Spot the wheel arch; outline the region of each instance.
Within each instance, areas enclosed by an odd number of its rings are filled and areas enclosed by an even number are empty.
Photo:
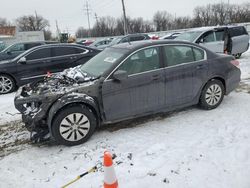
[[[226,92],[226,83],[225,79],[221,76],[214,76],[210,78],[205,82],[204,83],[201,88],[198,94],[198,96],[197,96],[195,101],[196,101],[197,104],[200,100],[201,95],[203,90],[209,81],[216,80],[217,80],[221,81],[224,87],[224,88]]]
[[[6,75],[11,77],[14,81],[16,86],[17,86],[17,80],[16,79],[12,74],[4,72],[0,72],[0,75]]]
[[[70,106],[79,105],[84,105],[90,109],[93,113],[96,118],[97,127],[100,126],[100,120],[99,109],[97,104],[93,98],[85,94],[73,94],[69,94],[67,95],[62,97],[57,100],[50,108],[48,112],[48,117],[47,122],[50,133],[52,133],[51,129],[54,119],[58,113]],[[75,98],[76,95],[79,97],[77,98]],[[53,135],[52,136],[53,138]]]

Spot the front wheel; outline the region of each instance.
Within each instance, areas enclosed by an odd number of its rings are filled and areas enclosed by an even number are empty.
[[[10,76],[3,74],[1,74],[0,77],[0,94],[6,94],[11,92],[15,90],[16,87],[15,82]]]
[[[240,53],[238,53],[234,55],[236,59],[239,59],[240,58],[242,54]]]
[[[55,118],[52,125],[52,134],[56,141],[60,144],[66,145],[68,146],[72,146],[81,144],[87,141],[91,136],[93,134],[96,127],[96,118],[92,111],[87,107],[84,105],[76,105],[74,106],[70,106],[65,108],[58,113]]]
[[[224,98],[225,90],[224,86],[221,81],[217,80],[210,80],[205,86],[202,91],[200,99],[199,104],[203,109],[210,110],[215,108],[219,106],[223,99]]]

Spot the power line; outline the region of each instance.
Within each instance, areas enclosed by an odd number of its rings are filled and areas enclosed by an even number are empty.
[[[90,37],[91,36],[90,25],[90,13],[91,15],[90,11],[91,11],[88,1],[87,0],[85,5],[84,12],[85,10],[87,15],[88,21],[88,36]]]

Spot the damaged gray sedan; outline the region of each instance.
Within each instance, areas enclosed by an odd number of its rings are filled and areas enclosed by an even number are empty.
[[[112,123],[156,113],[169,111],[189,106],[198,104],[203,108],[208,110],[216,108],[222,102],[224,95],[228,94],[238,86],[240,79],[240,70],[238,67],[238,62],[231,56],[216,54],[200,46],[188,42],[172,41],[141,41],[143,42],[127,43],[108,48],[83,65],[67,70],[60,74],[53,76],[47,77],[41,82],[31,84],[20,88],[17,93],[15,99],[15,106],[22,114],[22,118],[28,130],[35,133],[32,138],[39,141],[45,137],[53,138],[59,143],[65,145],[75,145],[83,143],[89,139],[94,132],[96,128],[104,124]]]

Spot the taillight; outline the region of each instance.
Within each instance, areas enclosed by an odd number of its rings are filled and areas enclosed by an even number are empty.
[[[239,61],[236,60],[232,60],[229,62],[238,68],[240,67],[240,65]]]

